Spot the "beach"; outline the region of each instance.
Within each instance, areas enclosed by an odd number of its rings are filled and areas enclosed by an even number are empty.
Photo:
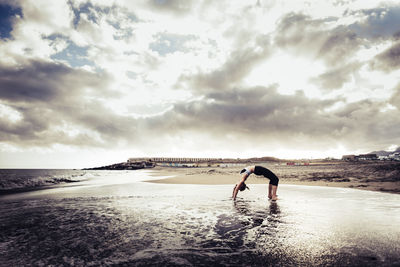
[[[294,266],[398,266],[400,262],[400,194],[340,187],[279,184],[279,201],[271,201],[266,198],[266,179],[249,178],[249,190],[240,192],[236,201],[231,198],[233,183],[238,180],[238,169],[234,168],[227,169],[211,167],[190,169],[157,168],[151,170],[119,171],[99,171],[75,172],[62,175],[63,179],[75,181],[34,190],[0,195],[0,228],[0,266],[60,266],[267,266],[271,265]],[[282,174],[276,166],[268,166],[277,173]]]
[[[274,172],[280,179],[280,184],[287,184],[313,186],[322,186],[352,188],[374,191],[400,193],[400,163],[394,162],[323,162],[306,165],[295,165],[279,164],[271,162],[262,164]],[[236,184],[241,177],[239,171],[247,165],[227,167],[219,167],[215,166],[198,168],[176,168],[156,167],[155,170],[159,171],[162,175],[173,176],[165,179],[152,180],[153,183],[190,184],[203,184],[207,185],[228,184]],[[263,178],[251,175],[245,183],[249,185],[254,184],[264,184],[270,182]]]

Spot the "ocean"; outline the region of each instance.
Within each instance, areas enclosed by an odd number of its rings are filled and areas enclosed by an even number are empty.
[[[144,181],[161,178],[153,171],[146,170],[126,171],[36,170],[2,170],[0,178],[1,184],[0,205],[0,266],[259,266],[400,266],[400,195],[343,188],[316,187],[281,185],[279,189],[280,200],[273,202],[266,198],[266,185],[253,185],[233,202],[231,198],[232,185],[182,185],[149,183]]]
[[[0,194],[4,194],[18,192],[41,189],[45,188],[47,186],[52,186],[57,184],[68,183],[72,183],[82,181],[87,178],[88,171],[74,170],[46,169],[0,169]]]

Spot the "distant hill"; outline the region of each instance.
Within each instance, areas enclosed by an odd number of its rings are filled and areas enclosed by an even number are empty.
[[[400,152],[400,146],[394,151],[386,151],[382,150],[380,151],[374,151],[370,153],[372,154],[376,154],[378,156],[389,156],[389,155],[394,153],[396,152]]]

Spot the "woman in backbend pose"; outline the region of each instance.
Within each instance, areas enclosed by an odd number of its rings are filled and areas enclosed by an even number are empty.
[[[248,178],[250,174],[254,173],[256,175],[261,175],[269,179],[270,179],[270,181],[268,191],[268,198],[272,200],[276,200],[278,199],[276,194],[278,185],[279,179],[273,172],[266,168],[261,166],[249,166],[242,170],[241,170],[240,174],[242,174],[242,178],[235,186],[233,190],[233,194],[232,196],[234,200],[235,200],[239,190],[243,191],[247,188],[248,188],[245,183],[246,179]]]

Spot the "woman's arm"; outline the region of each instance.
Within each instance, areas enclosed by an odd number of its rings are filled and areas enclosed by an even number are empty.
[[[238,184],[235,184],[235,186],[232,193],[232,197],[234,197],[236,188],[237,188]],[[237,193],[236,192],[236,194],[237,194]]]
[[[247,173],[243,173],[245,174],[242,177],[242,178],[239,183],[235,185],[233,192],[233,200],[236,200],[236,197],[238,193],[239,189],[241,186],[246,180],[249,175]]]

